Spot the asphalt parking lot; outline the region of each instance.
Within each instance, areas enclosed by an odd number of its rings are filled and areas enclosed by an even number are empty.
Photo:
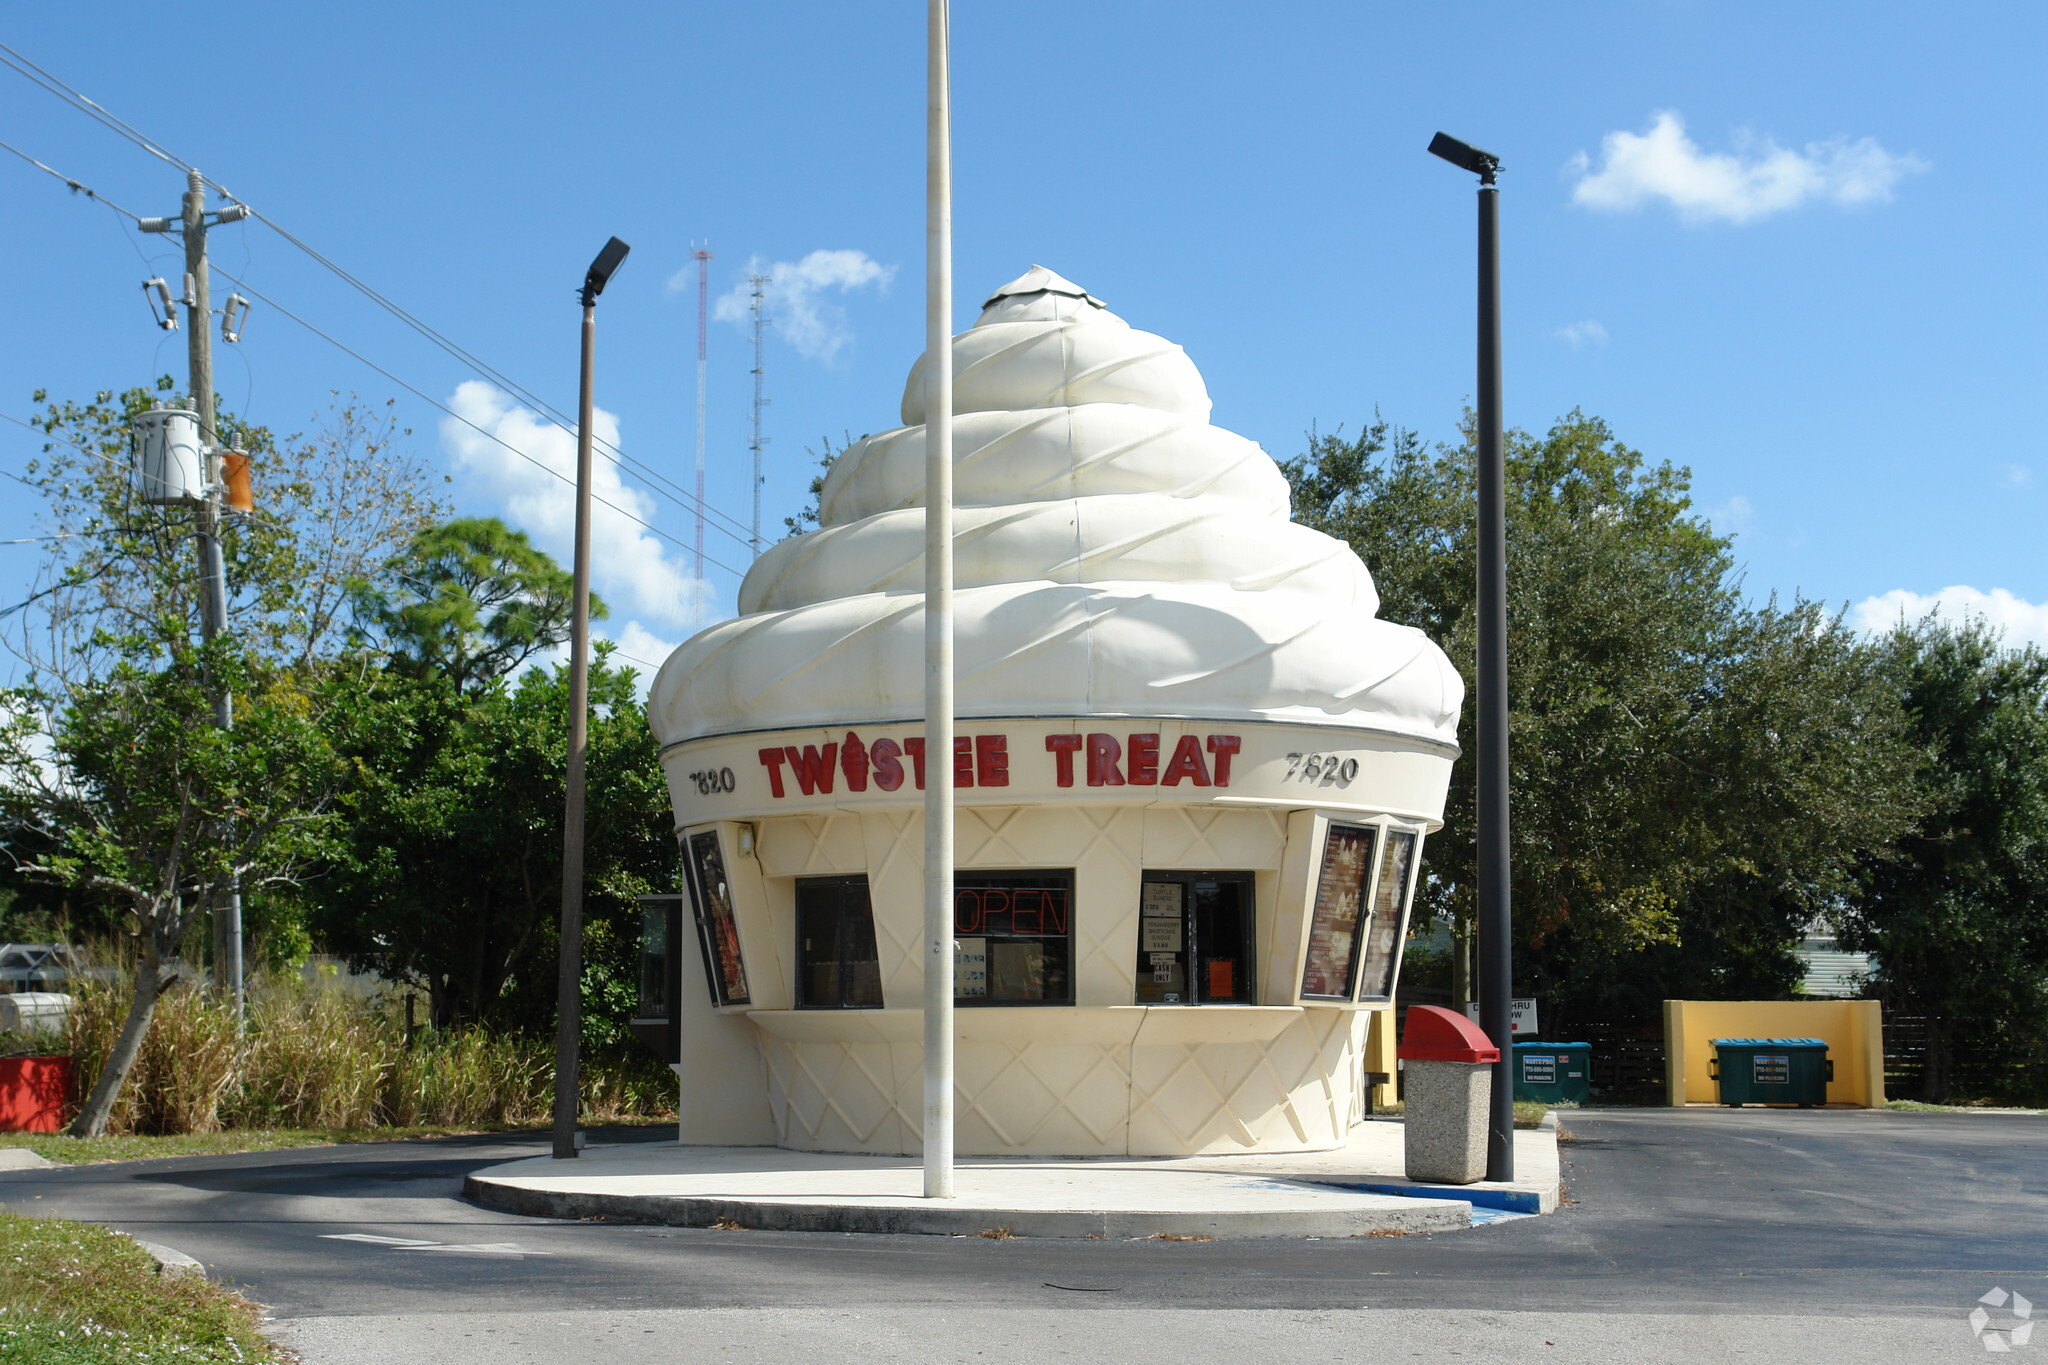
[[[495,1362],[566,1358],[567,1343],[643,1321],[609,1352],[622,1361],[673,1342],[674,1314],[713,1315],[724,1344],[703,1359],[749,1359],[814,1358],[836,1314],[898,1325],[857,1334],[885,1359],[918,1359],[929,1341],[902,1325],[926,1317],[991,1322],[1018,1313],[1044,1341],[1078,1330],[1070,1356],[1106,1347],[1074,1313],[1165,1314],[1156,1331],[1120,1330],[1122,1360],[1182,1340],[1176,1359],[1210,1358],[1231,1336],[1293,1325],[1305,1358],[1328,1358],[1328,1341],[1298,1315],[1377,1313],[1380,1327],[1447,1355],[1510,1359],[1569,1326],[1578,1359],[1658,1359],[1668,1358],[1922,1360],[1938,1345],[1983,1352],[1966,1319],[1980,1296],[1999,1288],[2048,1304],[2048,1116],[1749,1109],[1591,1110],[1564,1113],[1567,1202],[1558,1214],[1404,1238],[1196,1243],[1049,1241],[719,1231],[525,1219],[464,1203],[460,1180],[473,1168],[544,1150],[544,1136],[508,1135],[0,1173],[0,1200],[19,1210],[101,1221],[189,1253],[272,1308],[318,1365],[431,1339],[433,1353]],[[594,1139],[659,1139],[661,1131],[595,1133]],[[497,1337],[524,1323],[528,1346]]]

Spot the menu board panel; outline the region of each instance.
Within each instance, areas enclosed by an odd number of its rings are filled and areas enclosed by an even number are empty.
[[[1303,996],[1350,999],[1361,929],[1367,906],[1365,883],[1372,865],[1376,833],[1371,827],[1331,824],[1328,828],[1316,891],[1302,986]]]

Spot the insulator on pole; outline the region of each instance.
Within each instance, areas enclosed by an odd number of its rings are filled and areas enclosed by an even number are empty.
[[[157,325],[165,331],[177,331],[178,324],[174,305],[169,292],[167,282],[161,277],[154,277],[143,282],[141,287]]]

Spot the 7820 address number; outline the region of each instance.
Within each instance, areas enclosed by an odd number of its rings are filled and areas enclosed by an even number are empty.
[[[1348,786],[1357,776],[1360,766],[1357,758],[1345,758],[1335,754],[1307,753],[1287,753],[1288,768],[1284,780],[1298,780],[1314,785]]]
[[[701,770],[688,774],[688,780],[693,781],[700,796],[736,791],[736,775],[729,766],[716,769]]]

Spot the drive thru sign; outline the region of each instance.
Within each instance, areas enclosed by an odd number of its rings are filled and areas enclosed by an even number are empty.
[[[1537,1000],[1531,999],[1511,999],[1511,1034],[1533,1034],[1540,1033],[1537,1010]],[[1475,1002],[1465,1005],[1465,1014],[1476,1020],[1479,1016],[1479,1005]]]

